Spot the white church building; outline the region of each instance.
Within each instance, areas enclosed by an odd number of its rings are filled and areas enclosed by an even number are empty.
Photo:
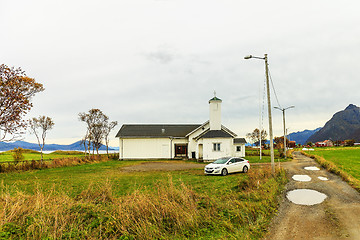
[[[244,138],[236,138],[236,134],[221,124],[221,106],[222,100],[216,97],[209,100],[210,116],[209,120],[202,124],[124,124],[116,135],[119,139],[119,159],[165,159],[184,158],[201,159],[210,161],[222,157],[230,156],[237,157],[245,157],[245,144],[246,142]]]

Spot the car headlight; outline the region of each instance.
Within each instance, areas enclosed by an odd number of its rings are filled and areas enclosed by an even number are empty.
[[[215,169],[220,169],[220,167],[215,167]]]

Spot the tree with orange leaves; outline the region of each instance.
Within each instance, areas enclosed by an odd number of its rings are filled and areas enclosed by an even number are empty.
[[[0,66],[0,141],[8,141],[13,140],[20,136],[20,131],[26,128],[27,123],[23,118],[25,114],[29,112],[33,105],[31,101],[32,98],[35,94],[44,90],[43,85],[34,81],[35,79],[26,76],[25,72],[20,68],[9,67],[2,63]]]

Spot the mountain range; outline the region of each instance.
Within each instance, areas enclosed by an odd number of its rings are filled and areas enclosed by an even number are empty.
[[[355,105],[351,104],[343,110],[336,113],[333,116],[322,128],[318,128],[313,130],[306,130],[299,132],[292,133],[288,135],[290,140],[294,141],[298,144],[304,145],[308,142],[313,142],[313,143],[326,140],[331,140],[335,141],[339,140],[342,141],[350,139],[354,139],[356,142],[360,142],[360,108]],[[0,142],[0,151],[7,151],[16,148],[20,147],[26,149],[30,149],[40,151],[40,149],[37,143],[31,143],[23,141],[16,141],[14,142]],[[80,144],[80,140],[76,142],[68,145],[50,144],[46,144],[43,150],[46,151],[51,151],[62,150],[66,151],[76,150],[80,151],[84,150],[84,146]],[[109,147],[110,151],[118,150],[118,147]],[[99,150],[106,150],[106,146],[102,145]]]
[[[33,150],[40,151],[39,145],[36,143],[31,143],[23,141],[16,141],[14,142],[0,142],[0,151],[5,151],[12,150],[12,149],[20,147],[24,149],[29,149]],[[69,151],[82,151],[84,150],[84,146],[78,141],[76,142],[68,145],[50,144],[45,144],[43,151],[54,151],[58,150]],[[106,146],[102,145],[99,149],[100,150],[106,150]],[[116,148],[109,147],[109,150],[112,151],[116,150]]]
[[[314,134],[322,128],[320,127],[313,130],[307,130],[295,132],[288,135],[289,140],[292,141],[296,141],[296,144],[306,145],[308,139]]]
[[[319,141],[330,140],[336,141],[338,140],[342,141],[346,140],[353,139],[357,142],[360,142],[360,108],[355,105],[351,104],[343,110],[334,114],[330,120],[325,124],[323,128],[322,128],[311,136],[309,138],[307,141],[310,141],[314,143]]]

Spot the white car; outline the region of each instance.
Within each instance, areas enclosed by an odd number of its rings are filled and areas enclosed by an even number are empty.
[[[224,176],[230,173],[238,172],[242,172],[246,173],[250,169],[250,165],[248,160],[242,158],[234,157],[223,157],[225,158],[220,158],[213,162],[213,163],[206,165],[204,170],[205,174],[223,175]]]

